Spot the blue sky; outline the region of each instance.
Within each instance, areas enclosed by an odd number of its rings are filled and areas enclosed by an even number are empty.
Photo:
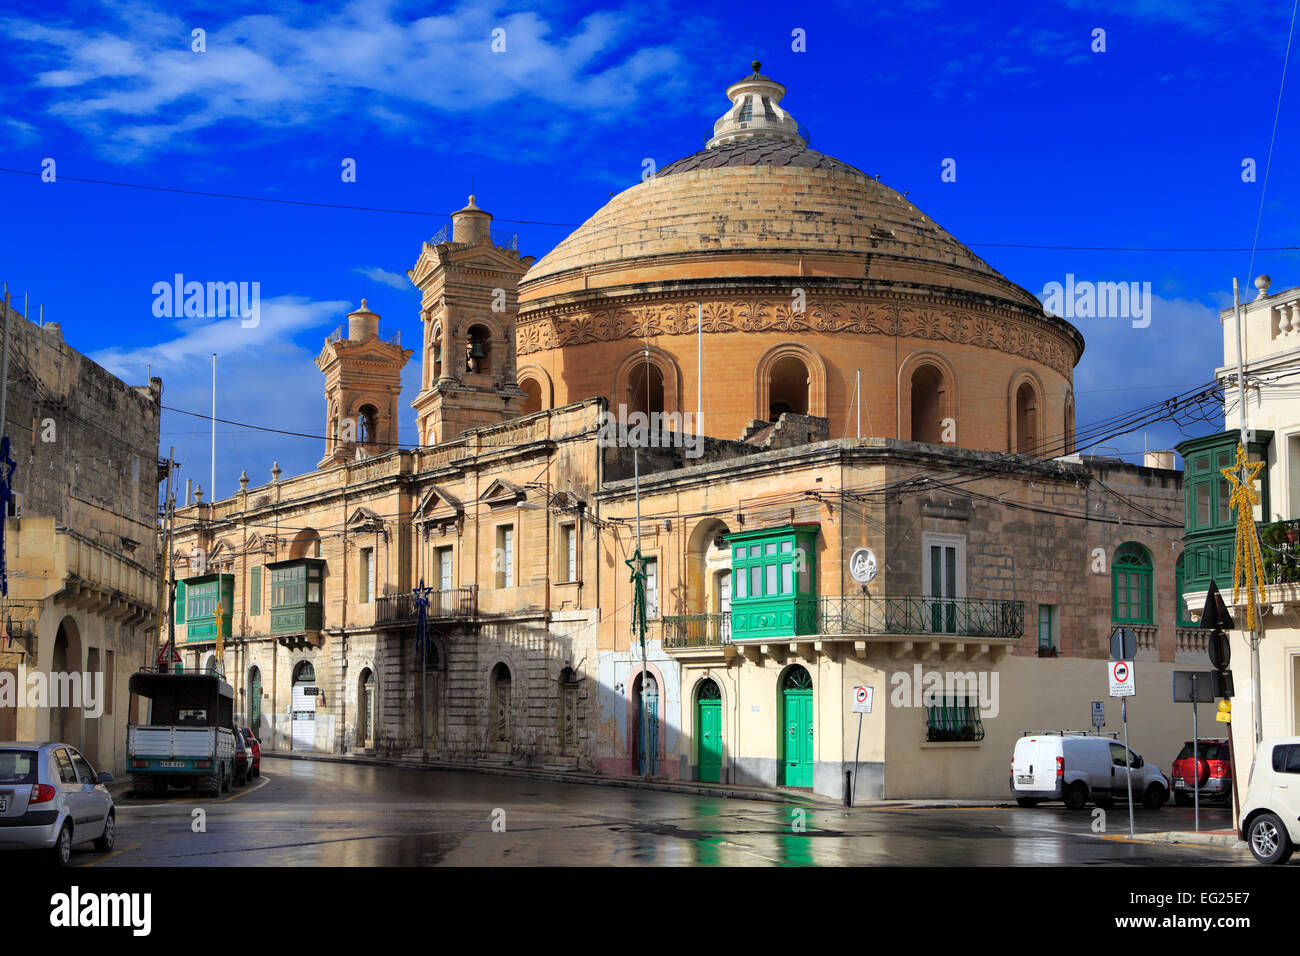
[[[646,157],[661,166],[694,151],[727,105],[723,92],[755,59],[789,90],[784,105],[811,131],[812,147],[878,175],[1011,279],[1035,293],[1070,273],[1085,280],[1150,282],[1156,299],[1149,328],[1121,319],[1076,319],[1089,345],[1075,375],[1079,426],[1208,381],[1223,357],[1217,310],[1229,303],[1232,275],[1246,282],[1251,253],[1091,252],[989,246],[1246,247],[1253,242],[1292,6],[1205,0],[969,4],[899,0],[875,11],[856,3],[791,4],[631,3],[600,8],[565,4],[228,3],[215,8],[127,0],[112,3],[0,4],[0,166],[37,174],[50,157],[61,181],[0,172],[0,203],[6,214],[0,277],[62,325],[66,340],[135,385],[161,373],[169,406],[208,410],[210,353],[220,352],[219,415],[318,435],[324,430],[322,380],[311,359],[363,294],[409,347],[419,342],[418,296],[403,274],[446,218],[280,205],[70,182],[75,177],[263,197],[449,214],[472,190],[527,254],[541,257],[570,227],[502,222],[581,223],[614,193],[638,183]],[[237,320],[155,318],[152,287],[177,273],[202,281],[261,282],[261,325],[245,330]],[[291,475],[314,467],[323,443],[218,426],[218,495],[230,494],[243,467],[256,485],[268,480],[273,458]],[[1294,246],[1299,134],[1294,87],[1283,97],[1258,245]],[[208,423],[168,413],[161,443],[176,446],[186,475],[208,485]],[[1274,290],[1300,285],[1296,252],[1257,252],[1251,274],[1270,273]],[[1110,443],[1120,452],[1170,446],[1183,436],[1169,425]],[[411,409],[419,369],[407,367],[402,440],[415,441]],[[957,160],[957,182],[941,182],[941,161]],[[343,158],[357,160],[357,182],[341,181]],[[191,51],[193,29],[206,30],[206,53]],[[1242,182],[1243,159],[1257,161],[1257,181]],[[1105,30],[1106,52],[1092,52],[1093,30]],[[505,30],[505,53],[491,51],[495,29]],[[793,30],[805,31],[806,51],[792,50]]]

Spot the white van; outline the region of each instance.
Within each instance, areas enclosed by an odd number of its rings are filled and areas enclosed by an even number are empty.
[[[1126,800],[1128,791],[1124,744],[1111,735],[1099,735],[1066,731],[1025,732],[1016,743],[1011,767],[1010,782],[1011,793],[1021,807],[1032,807],[1043,801],[1062,800],[1069,809],[1082,809],[1089,800],[1105,808],[1117,799]],[[1159,809],[1168,798],[1169,781],[1157,766],[1147,763],[1130,749],[1128,758],[1132,769],[1133,798],[1151,809]]]
[[[1259,862],[1269,864],[1285,864],[1300,841],[1300,736],[1263,739],[1257,747],[1251,767],[1247,792],[1242,805],[1240,835]]]

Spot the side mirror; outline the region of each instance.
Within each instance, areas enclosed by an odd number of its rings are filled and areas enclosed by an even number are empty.
[[[101,784],[109,784],[113,782],[114,778],[112,774],[107,772],[101,772],[98,776],[98,782]]]

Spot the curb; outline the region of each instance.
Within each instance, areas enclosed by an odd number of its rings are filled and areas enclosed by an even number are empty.
[[[1247,844],[1232,833],[1223,833],[1184,831],[1164,831],[1162,832],[1140,833],[1131,837],[1127,835],[1105,835],[1103,839],[1158,844],[1197,846],[1211,846],[1242,850],[1248,849]]]
[[[640,779],[528,769],[488,766],[440,761],[422,762],[402,759],[354,757],[335,755],[263,751],[263,757],[370,766],[382,766],[421,771],[465,772],[554,782],[639,789],[732,799],[743,799],[775,803],[790,803],[827,808],[841,806],[840,802],[829,798],[798,793],[758,789],[752,790],[716,785],[701,785],[688,782],[653,781],[648,783]]]

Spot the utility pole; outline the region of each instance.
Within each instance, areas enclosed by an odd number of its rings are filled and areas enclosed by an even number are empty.
[[[1261,617],[1255,613],[1255,588],[1251,587],[1248,597],[1252,612],[1248,615],[1251,625],[1247,638],[1251,652],[1253,733],[1256,747],[1262,738],[1262,704],[1260,682],[1260,660],[1259,645],[1263,638]],[[1249,452],[1249,435],[1246,394],[1244,378],[1244,336],[1238,279],[1233,276],[1234,317],[1236,327],[1237,351],[1237,385],[1239,412],[1240,443],[1247,457]],[[1251,535],[1257,535],[1252,515]],[[1243,478],[1247,477],[1248,472],[1243,472]]]
[[[167,575],[166,571],[171,551],[170,518],[174,505],[172,494],[172,480],[175,467],[174,456],[174,445],[169,450],[164,498],[161,535],[162,539],[162,547],[158,568],[157,609],[157,621],[154,653],[158,652],[163,632],[163,617],[165,613],[170,614],[165,601]],[[146,668],[150,663],[147,659],[145,663]]]

